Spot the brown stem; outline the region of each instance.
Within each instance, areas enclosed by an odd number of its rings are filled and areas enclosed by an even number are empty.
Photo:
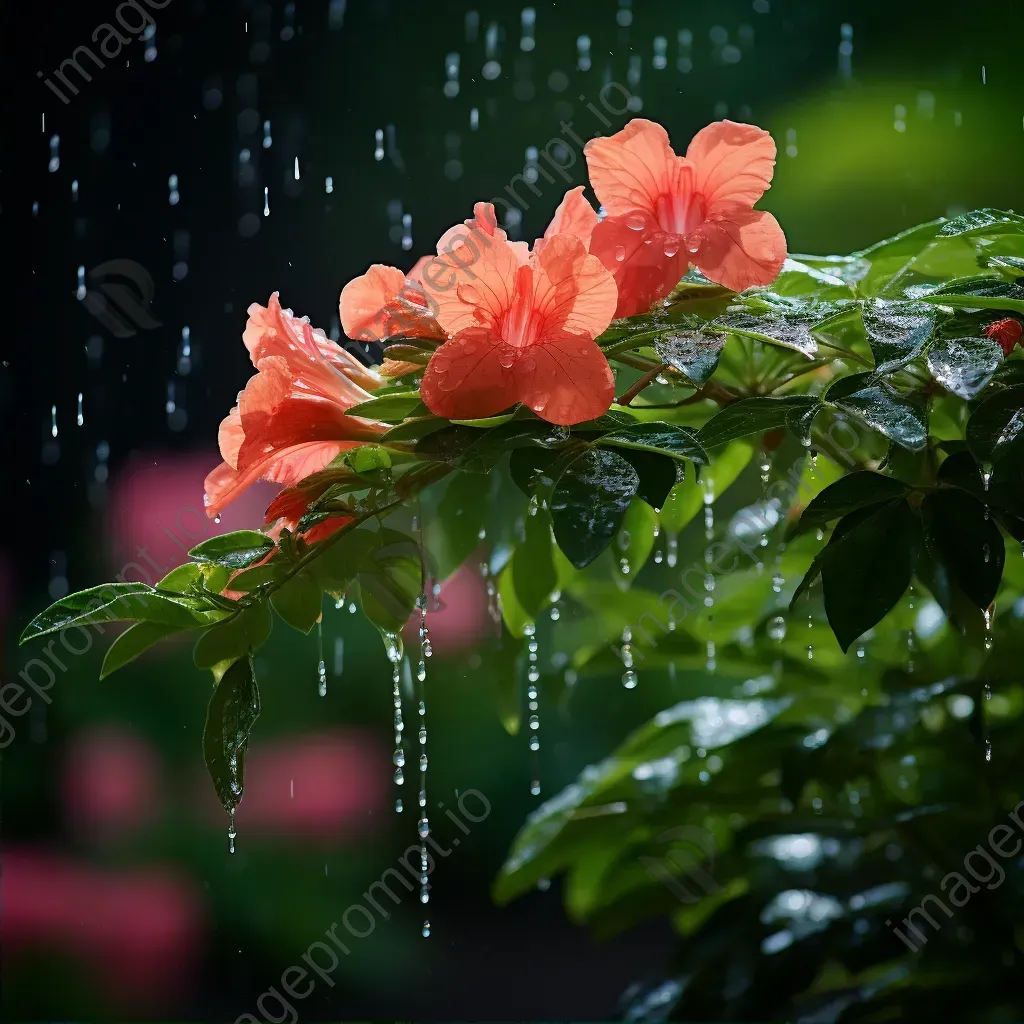
[[[632,400],[638,396],[648,385],[652,383],[659,374],[666,368],[666,364],[662,363],[645,374],[628,389],[616,403],[621,406],[629,406]]]

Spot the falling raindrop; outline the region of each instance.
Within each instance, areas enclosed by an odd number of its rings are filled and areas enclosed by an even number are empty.
[[[401,637],[397,634],[385,634],[388,661],[392,664],[394,722],[396,748],[393,757],[395,766],[394,781],[399,786],[404,784],[405,778],[403,769],[406,761],[403,742],[404,723],[400,682],[400,665],[403,654]],[[396,811],[399,809],[396,802]]]
[[[910,624],[906,634],[907,663],[906,668],[908,674],[913,674],[916,668],[914,657],[916,649],[916,635],[914,626],[915,594],[912,583],[908,589],[908,597],[907,602],[910,615]]]
[[[229,811],[229,824],[227,832],[229,843],[229,854],[235,854],[235,840],[237,836],[237,830],[235,824],[235,811],[233,807]]]
[[[54,439],[58,436],[57,413],[57,408],[55,404],[51,406],[51,435]]]
[[[539,730],[540,726],[539,713],[539,693],[537,685],[540,679],[539,661],[539,644],[536,638],[536,628],[533,622],[526,624],[523,629],[524,636],[527,640],[527,673],[528,687],[527,692],[529,716],[528,721],[530,739],[529,740],[531,775],[530,791],[532,795],[539,795],[541,791],[539,753],[540,747]]]
[[[171,174],[168,179],[169,197],[169,204],[173,206],[180,202],[179,181],[177,174]]]
[[[431,926],[429,920],[425,920],[423,924],[421,932],[422,937],[426,938],[430,936],[431,932]]]
[[[269,199],[269,187],[265,186],[264,189],[264,203],[263,216],[268,218],[270,214]]]
[[[333,178],[332,176],[327,176],[325,180],[325,193],[329,195],[333,193],[334,189]]]
[[[77,416],[76,421],[78,427],[84,426],[83,394],[79,391],[77,398]]]
[[[667,66],[667,38],[659,35],[654,38],[653,45],[654,53],[652,61],[652,66],[657,70],[664,70]]]
[[[521,28],[520,49],[525,52],[534,51],[536,43],[534,34],[536,18],[536,12],[534,8],[530,7],[525,7],[521,13]]]
[[[77,269],[77,283],[76,298],[80,301],[85,299],[87,292],[85,280],[85,269],[84,265],[80,265]]]
[[[989,720],[989,703],[992,698],[992,692],[990,684],[985,683],[983,687],[984,699],[984,704],[981,711],[983,725],[985,761],[990,763],[992,759],[992,744],[990,735]],[[986,611],[986,634],[988,630],[988,614]]]
[[[853,27],[848,22],[840,25],[840,41],[838,49],[838,69],[841,78],[848,81],[852,76],[853,34]]]
[[[50,139],[49,145],[50,155],[48,169],[50,173],[54,173],[60,168],[60,157],[59,152],[60,140],[60,136],[55,134]]]
[[[808,643],[806,648],[808,660],[813,660],[814,655],[813,648],[813,642],[811,638],[814,625],[813,615],[808,611],[807,624],[808,632]]]
[[[584,34],[577,37],[577,50],[578,54],[577,61],[577,70],[584,71],[590,70],[591,66],[591,58],[590,54],[591,40],[589,36]]]
[[[407,251],[411,249],[413,245],[412,232],[412,216],[408,213],[404,213],[402,217],[402,234],[401,243],[402,249]]]
[[[317,621],[318,663],[317,667],[318,677],[318,692],[320,697],[325,697],[327,692],[327,676],[324,658],[323,643],[323,618],[322,615]]]

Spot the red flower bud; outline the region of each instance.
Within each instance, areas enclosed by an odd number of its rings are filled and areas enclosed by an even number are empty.
[[[1007,318],[988,325],[983,331],[984,335],[998,342],[1005,355],[1009,356],[1014,347],[1020,343],[1024,332],[1024,327],[1021,322],[1013,318]]]

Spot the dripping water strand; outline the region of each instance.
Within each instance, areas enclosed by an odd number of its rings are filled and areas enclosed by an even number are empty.
[[[634,661],[631,645],[632,637],[631,629],[627,626],[622,629],[620,655],[625,671],[622,677],[623,686],[627,689],[633,689],[637,686],[638,680],[637,674],[633,667]]]
[[[422,589],[416,600],[416,606],[419,612],[418,643],[418,660],[416,674],[416,685],[417,709],[420,722],[417,735],[420,752],[418,762],[420,782],[418,796],[419,812],[417,830],[420,840],[420,902],[425,905],[430,901],[430,887],[428,877],[428,857],[426,843],[430,833],[426,786],[428,764],[425,689],[427,676],[427,660],[432,657],[432,648],[427,621],[428,602],[427,589],[430,584],[427,574],[419,502],[417,498],[417,515],[413,517],[412,528],[417,537],[420,552]],[[420,933],[424,938],[430,935],[430,921],[425,919]]]
[[[323,614],[317,619],[318,666],[317,664],[318,682],[318,692],[320,697],[325,697],[327,692],[327,677],[324,657],[323,638]]]
[[[712,635],[714,612],[716,581],[712,568],[713,557],[712,548],[715,522],[714,517],[714,480],[708,475],[703,482],[704,535],[706,543],[704,551],[704,585],[705,591],[704,604],[706,609],[708,634],[706,644],[706,657],[705,668],[708,673],[714,673],[717,667],[715,642]]]
[[[538,660],[539,644],[536,638],[536,629],[534,623],[529,623],[524,626],[523,632],[527,640],[527,674],[528,686],[527,691],[529,718],[528,716],[531,775],[530,791],[532,795],[539,795],[541,791],[540,775],[539,698],[538,684],[540,677]]]
[[[387,636],[387,654],[392,667],[395,746],[393,761],[396,767],[394,779],[396,786],[403,786],[405,781],[404,768],[406,761],[403,736],[404,726],[400,680],[400,664],[402,657],[401,641],[397,634]],[[395,810],[400,813],[403,807],[400,797],[396,801]]]

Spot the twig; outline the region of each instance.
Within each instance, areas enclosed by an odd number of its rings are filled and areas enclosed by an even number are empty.
[[[618,399],[616,404],[623,406],[629,406],[633,399],[637,397],[649,384],[651,384],[660,373],[667,368],[667,364],[661,363],[648,372],[638,380]]]

